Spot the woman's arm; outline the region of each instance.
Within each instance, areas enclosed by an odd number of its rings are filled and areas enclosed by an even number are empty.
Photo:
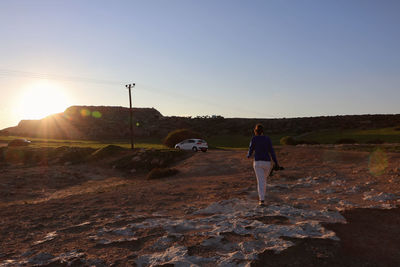
[[[255,145],[254,143],[254,139],[253,137],[250,143],[248,152],[247,157],[248,158],[250,158],[251,157],[254,150]]]
[[[270,138],[268,136],[267,138],[267,142],[268,150],[276,166],[279,166],[276,156],[274,149],[272,145],[272,142]]]

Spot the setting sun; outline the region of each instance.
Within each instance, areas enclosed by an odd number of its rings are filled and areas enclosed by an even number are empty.
[[[46,81],[42,81],[26,88],[18,100],[18,112],[22,119],[41,119],[49,115],[56,113],[62,112],[71,104],[68,96],[65,92],[65,89],[59,84]]]

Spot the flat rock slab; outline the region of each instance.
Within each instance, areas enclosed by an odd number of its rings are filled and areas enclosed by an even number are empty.
[[[279,252],[293,245],[291,241],[286,240],[282,237],[307,238],[314,238],[338,240],[335,233],[324,228],[319,222],[345,223],[345,218],[337,212],[329,211],[306,210],[298,209],[288,205],[273,205],[260,208],[249,201],[238,199],[230,199],[214,203],[207,207],[193,213],[193,219],[177,218],[151,218],[138,223],[130,224],[131,229],[154,228],[162,227],[166,232],[165,236],[160,237],[153,245],[153,249],[161,250],[150,254],[142,255],[137,258],[136,262],[137,266],[151,266],[167,264],[173,264],[179,266],[191,266],[204,265],[208,263],[215,263],[219,266],[245,266],[253,260],[257,259],[257,255],[266,250],[271,250]],[[196,237],[203,240],[200,244],[189,248],[181,245],[176,242],[179,236]]]

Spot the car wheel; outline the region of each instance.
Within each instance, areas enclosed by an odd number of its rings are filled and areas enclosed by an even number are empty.
[[[196,152],[198,151],[197,147],[193,147],[192,149],[195,153]]]
[[[178,145],[176,148],[176,149],[180,150],[181,149]]]

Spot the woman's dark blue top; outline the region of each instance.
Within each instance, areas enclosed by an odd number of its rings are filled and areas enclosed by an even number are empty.
[[[276,157],[275,152],[272,146],[272,142],[268,136],[260,135],[258,136],[254,136],[251,140],[247,157],[250,158],[254,150],[255,154],[255,161],[271,161],[270,155],[275,163],[276,164],[278,164]]]

